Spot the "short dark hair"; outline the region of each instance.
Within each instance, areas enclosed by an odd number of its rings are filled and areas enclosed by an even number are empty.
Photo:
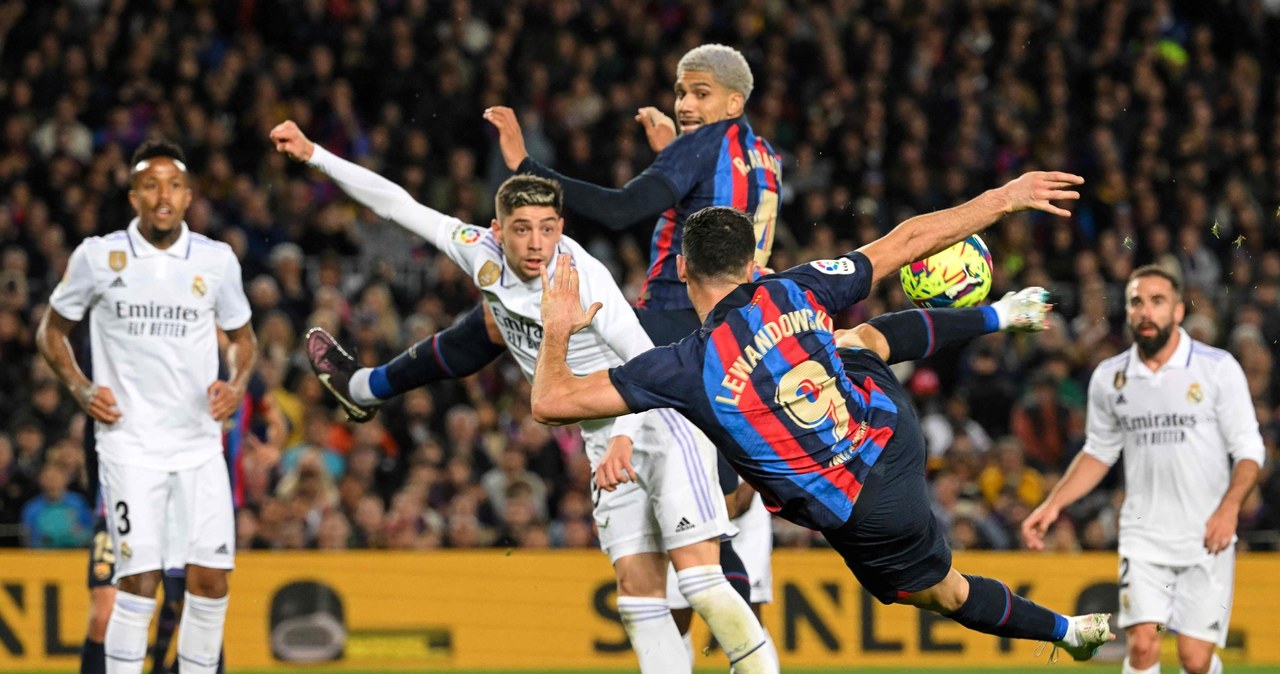
[[[156,157],[167,157],[181,163],[185,170],[186,159],[185,154],[180,146],[170,141],[162,139],[153,139],[145,142],[136,149],[132,157],[131,168],[135,170],[139,162]]]
[[[534,175],[523,174],[513,176],[505,181],[499,186],[495,198],[496,211],[499,218],[509,215],[519,208],[526,206],[549,206],[560,216],[563,211],[563,191],[558,181]]]
[[[1172,286],[1177,300],[1181,301],[1183,295],[1181,279],[1165,267],[1157,264],[1148,264],[1133,270],[1129,276],[1126,285],[1140,278],[1152,276],[1162,278],[1168,281]]]
[[[698,279],[723,278],[736,278],[753,258],[755,246],[754,226],[750,218],[742,212],[731,207],[714,206],[701,209],[688,217],[684,225],[682,249],[688,275]]]

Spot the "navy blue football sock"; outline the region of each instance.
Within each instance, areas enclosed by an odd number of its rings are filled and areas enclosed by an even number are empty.
[[[737,593],[749,604],[751,603],[750,593],[751,589],[750,580],[744,563],[732,547],[730,539],[722,539],[720,547],[720,564],[726,579]]]
[[[1003,637],[1055,642],[1064,638],[1068,628],[1067,618],[1013,593],[1004,583],[993,579],[965,574],[970,587],[968,598],[960,608],[948,617],[972,630]]]
[[[966,341],[999,330],[999,320],[995,310],[989,306],[971,308],[951,309],[919,309],[883,314],[869,320],[868,324],[880,331],[884,336],[890,348],[890,356],[886,361],[891,364],[923,358],[950,344]]]
[[[102,642],[93,641],[86,638],[83,645],[82,650],[80,670],[80,674],[105,674],[106,668],[104,646]]]
[[[386,400],[433,382],[467,376],[478,371],[499,357],[505,350],[505,344],[496,344],[490,339],[485,325],[484,304],[479,304],[448,328],[419,342],[384,365],[374,368],[369,377],[370,389],[376,397]]]

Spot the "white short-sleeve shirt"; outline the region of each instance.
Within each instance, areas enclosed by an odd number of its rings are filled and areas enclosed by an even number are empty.
[[[114,424],[96,423],[97,451],[108,461],[157,469],[181,470],[201,464],[222,451],[220,424],[211,417],[207,389],[218,377],[217,329],[234,330],[247,324],[252,312],[243,290],[240,263],[228,245],[189,231],[184,222],[178,239],[167,249],[156,249],[142,237],[136,219],[124,230],[84,240],[72,254],[65,276],[50,296],[50,305],[60,316],[73,321],[90,320],[93,383],[112,389],[122,418]]]
[[[1246,459],[1264,464],[1264,448],[1248,387],[1240,364],[1227,352],[1193,340],[1182,328],[1177,331],[1178,344],[1172,358],[1154,373],[1141,361],[1136,346],[1099,364],[1090,380],[1084,452],[1111,466],[1124,454],[1125,498],[1120,517],[1119,555],[1170,565],[1193,565],[1209,556],[1203,544],[1207,521],[1220,504],[1229,486],[1234,463]]]

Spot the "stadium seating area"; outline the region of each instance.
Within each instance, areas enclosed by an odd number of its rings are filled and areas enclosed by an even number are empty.
[[[784,155],[784,204],[772,267],[780,268],[861,245],[910,215],[946,207],[1033,168],[1071,170],[1089,181],[1072,219],[1011,216],[985,234],[995,259],[995,294],[1033,283],[1051,289],[1058,307],[1053,330],[1035,337],[993,336],[902,370],[924,419],[939,515],[961,549],[1017,548],[1016,526],[1052,485],[1084,441],[1084,391],[1094,365],[1125,348],[1122,286],[1132,267],[1154,261],[1178,271],[1188,287],[1189,332],[1233,352],[1244,367],[1270,454],[1261,485],[1242,511],[1242,546],[1280,548],[1280,368],[1274,367],[1280,331],[1280,39],[1280,4],[1273,1],[765,0],[294,0],[281,2],[168,0],[2,0],[0,4],[0,423],[0,545],[79,547],[90,538],[81,413],[35,352],[32,335],[71,250],[84,237],[123,228],[129,220],[127,157],[146,137],[163,136],[185,147],[197,195],[186,217],[192,229],[230,243],[241,257],[262,350],[248,436],[234,451],[242,548],[592,547],[588,467],[575,431],[542,427],[529,417],[528,386],[509,360],[474,377],[413,392],[365,425],[349,426],[308,369],[298,341],[307,326],[326,326],[374,364],[444,326],[479,297],[456,267],[396,227],[352,206],[332,184],[271,151],[266,132],[289,117],[321,144],[398,181],[421,201],[470,222],[488,224],[494,186],[507,176],[482,110],[502,103],[518,110],[531,154],[567,174],[621,185],[654,157],[632,117],[643,104],[671,111],[675,61],[703,41],[731,44],[746,53],[757,79],[748,118]],[[1114,548],[1121,480],[1117,474],[1054,529],[1050,547],[1059,550]],[[569,217],[569,231],[610,264],[633,297],[644,277],[649,222],[619,242],[590,221]],[[906,304],[899,288],[889,282],[840,321],[847,325]],[[779,545],[820,545],[809,533],[778,522]]]

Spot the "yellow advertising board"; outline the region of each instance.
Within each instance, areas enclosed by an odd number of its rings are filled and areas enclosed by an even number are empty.
[[[610,567],[604,555],[590,551],[496,551],[466,552],[244,553],[234,574],[225,645],[229,664],[242,668],[295,668],[300,663],[327,663],[329,668],[353,671],[518,667],[635,668],[618,616]],[[945,619],[912,608],[881,605],[859,588],[841,560],[829,551],[780,551],[774,555],[775,601],[764,614],[785,665],[1022,665],[1036,661],[1031,643],[1006,641],[969,631]],[[87,596],[84,585],[86,554],[71,552],[8,551],[0,553],[0,669],[74,669],[86,622]],[[1103,554],[1062,556],[1015,553],[957,554],[956,566],[966,572],[999,578],[1024,595],[1066,614],[1105,609],[1116,605],[1116,557]],[[1280,605],[1280,556],[1257,554],[1240,558],[1227,658],[1236,662],[1280,663],[1280,628],[1275,607]],[[695,629],[695,645],[707,642],[705,630]]]

